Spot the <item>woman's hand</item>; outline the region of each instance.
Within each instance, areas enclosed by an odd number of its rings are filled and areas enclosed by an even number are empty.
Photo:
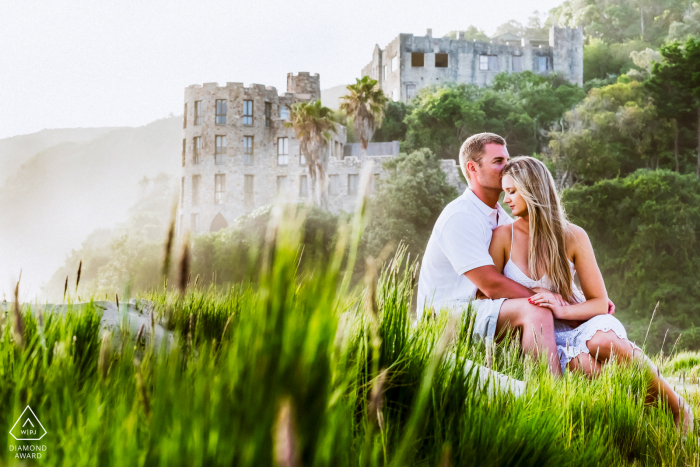
[[[549,308],[556,319],[562,320],[566,320],[567,318],[566,308],[569,304],[562,299],[561,295],[549,292],[540,292],[527,299],[530,303],[537,306]]]

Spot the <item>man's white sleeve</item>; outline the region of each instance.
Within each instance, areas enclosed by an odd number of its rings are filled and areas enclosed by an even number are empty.
[[[456,212],[445,222],[438,238],[438,244],[457,274],[462,274],[473,269],[487,265],[495,265],[488,251],[491,236],[485,224],[466,213]]]

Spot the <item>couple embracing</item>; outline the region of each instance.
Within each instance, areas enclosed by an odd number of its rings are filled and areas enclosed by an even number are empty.
[[[692,410],[664,379],[638,346],[628,340],[624,326],[614,316],[614,304],[610,301],[587,234],[583,229],[567,221],[552,175],[541,161],[524,155],[510,160],[504,138],[492,133],[471,135],[462,145],[459,156],[461,168],[470,185],[462,195],[446,206],[435,224],[423,258],[418,287],[418,316],[425,309],[463,311],[471,301],[475,314],[474,335],[489,340],[503,336],[508,328],[519,332],[522,350],[535,356],[546,355],[552,373],[557,376],[566,371],[579,371],[591,377],[596,377],[611,358],[632,362],[641,359],[652,377],[648,398],[667,400],[677,425],[683,423],[684,430],[693,427]],[[516,221],[497,202],[502,191]],[[573,280],[575,273],[579,277],[580,291]]]

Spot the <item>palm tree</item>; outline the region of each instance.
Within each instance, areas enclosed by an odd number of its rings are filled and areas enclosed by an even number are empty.
[[[325,182],[325,173],[324,166],[327,143],[332,137],[331,133],[336,133],[336,124],[331,120],[332,110],[322,105],[320,100],[310,103],[297,103],[291,107],[289,120],[284,126],[293,128],[300,146],[301,153],[305,155],[311,181],[310,185],[311,197],[315,205],[326,208],[326,199],[324,186]]]
[[[366,156],[368,145],[376,129],[380,127],[384,114],[385,107],[388,100],[385,94],[377,85],[377,81],[365,75],[362,79],[356,79],[356,83],[348,86],[349,94],[340,98],[346,101],[341,104],[340,109],[346,112],[347,116],[353,118],[353,122],[355,133],[359,138],[362,146],[363,155]]]

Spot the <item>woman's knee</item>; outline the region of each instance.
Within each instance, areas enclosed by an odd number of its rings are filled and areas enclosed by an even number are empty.
[[[633,348],[627,339],[623,339],[617,336],[614,331],[597,331],[595,335],[590,339],[586,343],[591,355],[595,355],[599,359],[607,360],[613,354],[626,360],[633,357]]]

